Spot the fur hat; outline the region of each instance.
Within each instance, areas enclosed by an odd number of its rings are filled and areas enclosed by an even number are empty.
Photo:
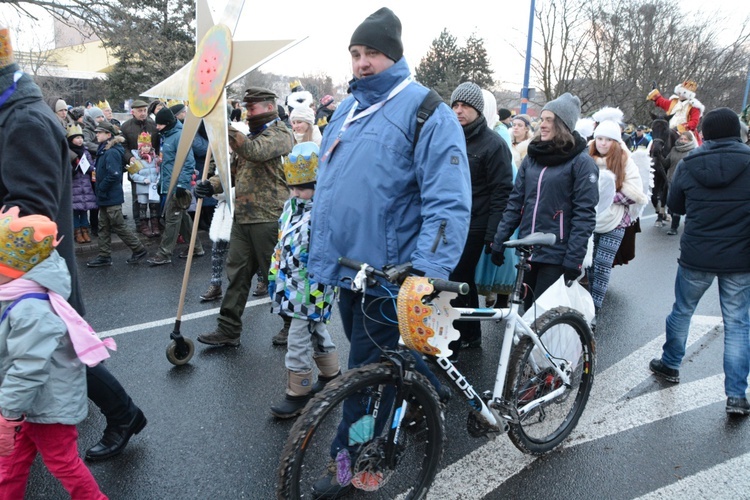
[[[687,99],[691,99],[695,98],[696,94],[695,93],[697,89],[697,82],[690,80],[686,80],[675,87],[674,91],[679,97],[683,97]]]
[[[714,140],[726,138],[741,138],[741,129],[738,115],[729,108],[723,107],[712,110],[703,117],[702,126],[703,138],[706,140]]]
[[[479,86],[472,82],[463,82],[453,92],[451,95],[451,107],[457,102],[463,102],[475,109],[481,115],[484,109],[484,100],[481,89]]]
[[[293,109],[289,116],[289,121],[302,121],[313,125],[315,116],[313,111],[310,107],[302,106],[298,106]]]
[[[624,114],[619,108],[613,107],[605,107],[592,115],[593,120],[599,123],[610,120],[618,123],[622,123],[624,118]]]
[[[85,110],[84,108],[79,106],[80,107],[75,107],[69,111],[69,114],[71,118],[75,121],[76,121],[85,115]]]
[[[594,119],[585,117],[578,120],[575,126],[575,130],[584,138],[590,138],[594,133],[596,123]]]
[[[89,109],[85,112],[92,118],[95,119],[100,117],[104,117],[104,114],[102,110],[97,107],[93,107]]]
[[[15,61],[13,50],[11,42],[9,29],[0,22],[0,68],[8,66],[14,63]]]
[[[403,46],[401,38],[402,30],[402,26],[400,20],[390,9],[383,7],[366,18],[355,30],[350,40],[349,48],[354,45],[363,45],[377,50],[395,62],[399,61],[403,55]]]
[[[0,211],[0,274],[15,279],[20,277],[41,262],[48,258],[59,242],[57,238],[57,225],[47,217],[42,215],[32,215],[21,217],[18,207],[12,207],[6,210],[4,206]]]
[[[284,170],[287,186],[291,187],[314,183],[317,177],[319,147],[313,142],[303,142],[296,145],[284,161]]]
[[[305,90],[296,91],[291,94],[287,97],[286,102],[287,106],[295,110],[298,107],[303,107],[310,108],[314,103],[314,99],[311,93]]]
[[[561,119],[570,132],[575,131],[575,126],[580,116],[581,105],[580,100],[578,97],[566,92],[557,98],[549,102],[543,107],[542,112],[546,110],[551,112]]]
[[[83,132],[81,126],[77,124],[70,124],[67,126],[67,130],[66,135],[68,139],[71,139],[78,136],[83,136]]]
[[[594,131],[594,138],[603,137],[608,138],[612,140],[617,141],[621,140],[622,135],[619,124],[611,120],[607,120],[600,123],[599,124]]]

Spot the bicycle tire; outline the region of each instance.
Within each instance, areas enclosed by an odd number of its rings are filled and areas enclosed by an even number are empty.
[[[539,406],[510,424],[509,436],[514,445],[522,452],[535,455],[543,454],[557,447],[574,429],[585,407],[593,384],[595,367],[595,344],[589,327],[582,315],[573,309],[565,307],[558,307],[548,311],[538,318],[531,327],[535,331],[550,354],[557,359],[566,359],[571,366],[571,385],[562,395]],[[525,335],[511,353],[509,374],[504,396],[506,401],[514,408],[518,408],[558,388],[561,383],[559,376],[552,370],[552,366],[540,353],[531,339]]]
[[[368,365],[351,370],[332,382],[308,404],[293,426],[283,451],[278,473],[277,498],[316,498],[311,486],[326,472],[326,464],[331,460],[331,445],[341,419],[343,402],[352,397],[371,398],[373,387],[382,389],[381,394],[394,394],[399,382],[398,367],[386,362]],[[442,456],[445,438],[444,417],[435,389],[423,375],[411,371],[406,373],[402,382],[402,393],[410,402],[408,413],[415,408],[421,409],[421,419],[412,431],[402,428],[400,454],[395,469],[385,469],[379,490],[368,492],[351,487],[346,498],[400,498],[419,499],[424,498],[436,474]],[[352,451],[352,464],[357,464],[357,457],[372,456],[372,451],[382,451],[383,437],[388,435],[395,411],[392,404],[383,404],[386,409],[378,418],[372,438]],[[369,462],[372,466],[368,470],[380,469],[383,464],[376,459]]]

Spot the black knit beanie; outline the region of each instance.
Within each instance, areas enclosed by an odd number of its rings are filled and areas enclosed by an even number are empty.
[[[395,62],[399,61],[403,55],[403,46],[401,38],[402,28],[399,18],[389,9],[384,7],[367,17],[356,29],[351,37],[349,49],[354,45],[363,45],[379,51]]]
[[[164,107],[156,114],[155,121],[157,125],[165,125],[165,130],[171,129],[176,123],[176,119],[173,112],[167,107]]]
[[[725,138],[741,138],[740,133],[741,129],[738,115],[732,110],[725,107],[712,110],[704,116],[702,124],[703,138],[706,140],[713,140]]]

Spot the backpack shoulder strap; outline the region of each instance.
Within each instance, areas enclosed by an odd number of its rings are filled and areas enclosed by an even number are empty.
[[[7,316],[14,307],[22,300],[29,298],[33,298],[43,300],[50,300],[48,294],[44,293],[40,293],[32,292],[23,295],[12,302],[5,310],[0,317],[0,323],[5,320]]]
[[[431,89],[425,97],[417,111],[417,122],[413,142],[413,150],[415,149],[423,126],[439,105],[444,102],[438,93]]]

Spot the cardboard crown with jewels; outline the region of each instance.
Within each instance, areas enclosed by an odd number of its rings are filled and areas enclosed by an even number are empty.
[[[137,139],[137,143],[139,146],[142,145],[146,145],[151,146],[152,144],[152,139],[151,135],[147,132],[141,132],[138,137]]]
[[[0,274],[15,279],[20,277],[41,262],[48,258],[59,242],[57,238],[57,225],[46,216],[40,215],[19,216],[19,207],[12,207],[6,210],[4,206],[0,211]]]
[[[691,99],[696,96],[697,86],[698,86],[696,82],[692,80],[686,80],[675,87],[675,94]]]
[[[294,147],[284,162],[284,170],[286,182],[289,187],[294,186],[316,182],[317,175],[319,148],[314,142],[304,142],[294,146]]]
[[[106,99],[103,101],[99,101],[96,106],[97,107],[102,110],[109,109],[111,109],[111,107],[107,100]]]

